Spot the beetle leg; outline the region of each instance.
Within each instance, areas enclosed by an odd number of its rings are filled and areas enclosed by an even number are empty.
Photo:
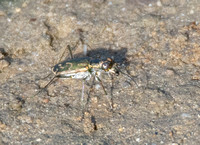
[[[107,92],[106,92],[105,88],[101,80],[98,76],[95,76],[97,79],[99,81],[104,91],[105,95],[107,95]],[[112,96],[112,91],[111,91],[111,100],[110,100],[111,102],[108,103],[110,104],[110,107],[112,111],[112,109],[114,108],[113,106],[115,106],[113,105],[114,103],[113,103],[113,96]],[[109,100],[108,95],[107,98]],[[113,78],[112,78],[112,81],[113,81]],[[113,82],[112,82],[112,85],[113,85]],[[112,76],[111,76],[112,77]],[[112,86],[113,87],[113,86]]]
[[[60,78],[66,79],[69,78],[73,78],[70,76],[58,75],[55,77]]]
[[[114,79],[112,74],[109,74],[112,81],[111,92],[111,99],[110,97],[111,103],[111,109],[115,108],[114,107],[113,95],[114,83]]]
[[[137,83],[134,78],[138,77],[136,76],[130,76],[132,75],[128,74],[128,72],[126,73],[122,72],[119,68],[119,72],[125,76],[131,79],[135,84],[139,89],[139,87]]]
[[[68,51],[69,49],[71,59],[73,59],[74,58],[72,53],[72,49],[71,49],[70,45],[67,45]]]
[[[53,79],[57,78],[56,74],[45,86],[44,88],[47,88],[50,84],[51,86],[51,83],[55,80]]]
[[[82,93],[81,98],[82,102],[84,98],[84,79],[83,81],[82,85],[83,83],[82,89]]]
[[[57,79],[57,75],[55,75],[43,88],[40,88],[42,89],[33,96],[34,97],[43,91],[43,89],[45,89],[53,82],[56,77]]]
[[[102,87],[105,94],[106,96],[107,94],[107,93],[103,84],[100,78],[96,75],[95,77],[100,83]]]
[[[85,43],[83,46],[83,52],[84,56],[87,56],[87,45]]]

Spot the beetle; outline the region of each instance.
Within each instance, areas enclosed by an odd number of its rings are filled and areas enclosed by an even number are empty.
[[[116,74],[117,74],[118,76],[119,72],[117,68],[117,64],[111,58],[107,58],[106,60],[93,59],[88,57],[83,57],[85,58],[77,58],[70,60],[64,61],[55,65],[52,70],[52,71],[57,77],[62,78],[68,78],[79,79],[88,80],[92,77],[91,76],[99,77],[102,71],[109,73]]]
[[[54,80],[56,78],[75,79],[89,80],[93,77],[100,83],[103,89],[105,94],[107,95],[107,93],[100,78],[100,76],[102,72],[105,73],[119,75],[119,71],[117,63],[115,63],[113,59],[109,58],[101,60],[102,59],[95,59],[88,57],[83,57],[81,58],[76,58],[68,60],[63,61],[55,65],[52,69],[52,71],[55,75],[47,84],[43,89],[47,88]],[[84,94],[83,92],[84,90],[82,90],[82,100]],[[84,83],[83,85],[83,89],[84,89]],[[40,93],[39,91],[36,95]]]

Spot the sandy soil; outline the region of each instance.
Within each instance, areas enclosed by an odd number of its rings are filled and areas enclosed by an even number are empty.
[[[86,0],[82,1],[74,0],[24,0],[7,8],[1,6],[0,13],[0,144],[102,144],[135,144],[157,145],[161,144],[174,145],[188,144],[193,145],[200,144],[200,43],[200,15],[200,3],[196,0],[173,0]],[[81,100],[82,88],[82,80],[75,80],[69,79],[65,80],[59,79],[51,84],[47,89],[34,96],[52,77],[51,68],[60,61],[70,58],[70,54],[66,48],[69,44],[75,57],[83,57],[83,44],[88,45],[88,56],[101,59],[108,57],[114,58],[116,62],[120,64],[121,70],[126,74],[121,74],[112,78],[106,74],[102,74],[102,80],[108,94],[104,93],[99,83],[96,81],[92,90],[90,81],[86,83],[84,91],[84,101]]]

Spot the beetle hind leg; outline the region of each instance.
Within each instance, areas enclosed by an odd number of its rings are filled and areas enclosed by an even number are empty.
[[[44,90],[48,88],[48,86],[52,84],[52,82],[57,78],[56,74],[44,87],[40,88],[41,90],[38,91],[33,97],[34,97],[39,94]]]

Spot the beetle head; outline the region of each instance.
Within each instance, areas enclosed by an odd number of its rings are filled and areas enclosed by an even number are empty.
[[[117,63],[113,62],[115,61],[110,58],[107,58],[107,60],[102,62],[101,67],[101,69],[107,72],[109,72],[113,74],[119,75],[119,69],[117,67]]]

